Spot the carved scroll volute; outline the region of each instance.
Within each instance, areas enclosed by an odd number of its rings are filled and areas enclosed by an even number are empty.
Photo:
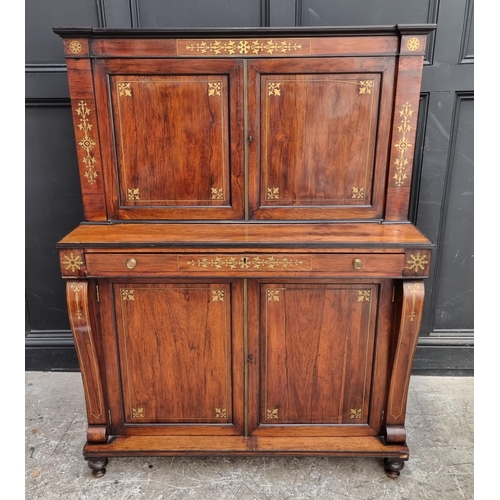
[[[415,281],[404,281],[403,286],[401,304],[401,313],[392,368],[386,414],[386,441],[391,442],[404,442],[406,435],[404,426],[408,391],[412,366],[422,320],[425,290],[423,281],[417,280]]]
[[[97,355],[90,319],[88,297],[88,282],[84,281],[68,281],[66,289],[69,318],[78,358],[82,377],[87,411],[87,416],[89,425],[96,424],[106,424],[106,416],[102,382]]]

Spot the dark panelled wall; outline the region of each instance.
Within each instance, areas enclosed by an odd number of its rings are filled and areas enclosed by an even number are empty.
[[[415,372],[450,374],[470,373],[473,366],[473,115],[474,9],[473,0],[338,0],[264,0],[258,1],[188,0],[26,0],[26,370],[78,369],[66,311],[64,284],[60,275],[55,243],[82,221],[83,215],[67,82],[61,40],[51,31],[54,26],[130,27],[214,27],[382,25],[404,23],[437,23],[438,27],[429,44],[424,71],[417,139],[411,211],[412,220],[436,245],[436,252],[427,286],[426,311],[415,362]]]

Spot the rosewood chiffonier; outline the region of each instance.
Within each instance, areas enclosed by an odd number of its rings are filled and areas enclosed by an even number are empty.
[[[405,430],[405,414],[410,375],[423,312],[424,291],[433,245],[408,219],[421,77],[427,38],[434,25],[399,25],[377,27],[207,30],[54,28],[64,43],[75,132],[85,220],[58,243],[62,276],[66,279],[68,311],[84,387],[88,426],[83,454],[95,477],[103,476],[108,458],[122,456],[236,455],[302,455],[379,457],[389,477],[397,477],[409,456]]]

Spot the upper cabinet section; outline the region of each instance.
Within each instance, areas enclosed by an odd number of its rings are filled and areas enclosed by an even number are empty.
[[[55,28],[64,39],[86,220],[340,220],[407,220],[422,67],[426,38],[433,25],[398,27],[230,30],[144,30]]]

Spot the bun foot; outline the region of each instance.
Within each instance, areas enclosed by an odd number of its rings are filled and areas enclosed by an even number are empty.
[[[388,477],[392,479],[396,479],[400,476],[400,472],[404,467],[404,462],[402,459],[394,458],[384,458],[384,469]]]
[[[105,465],[106,466],[108,462],[108,458],[97,458],[99,459],[88,460],[88,465],[91,470],[92,468],[92,473],[93,477],[99,478],[105,475],[106,471]]]

